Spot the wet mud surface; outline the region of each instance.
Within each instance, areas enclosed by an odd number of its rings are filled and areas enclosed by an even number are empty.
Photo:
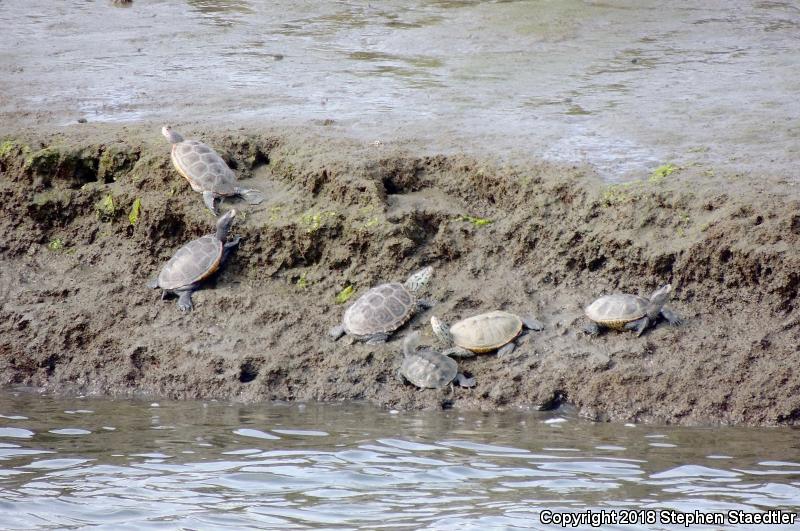
[[[72,392],[263,400],[368,400],[389,408],[455,408],[491,410],[521,407],[553,407],[569,401],[587,418],[679,423],[797,424],[800,417],[800,313],[797,306],[800,287],[800,198],[795,181],[709,172],[689,166],[626,184],[606,184],[588,168],[541,163],[504,166],[459,155],[417,157],[412,150],[283,132],[180,128],[187,137],[204,139],[224,155],[246,186],[261,189],[268,199],[256,207],[237,200],[224,202],[244,212],[231,232],[243,242],[219,277],[194,295],[195,311],[185,314],[145,285],[180,245],[213,230],[214,218],[173,168],[157,123],[125,127],[84,124],[53,133],[6,135],[0,143],[0,264],[3,270],[0,315],[0,382]],[[404,335],[417,328],[431,344],[430,315],[451,321],[494,309],[534,315],[546,325],[543,331],[528,333],[510,356],[481,355],[458,362],[477,387],[421,391],[396,379]],[[337,293],[352,285],[357,296],[381,281],[400,281],[425,264],[436,268],[425,296],[439,303],[416,316],[384,346],[330,340],[326,332],[339,322],[347,304],[336,304]],[[641,336],[612,332],[593,339],[582,334],[583,308],[600,294],[623,291],[646,295],[667,281],[676,288],[670,307],[686,319],[682,327],[657,326]]]

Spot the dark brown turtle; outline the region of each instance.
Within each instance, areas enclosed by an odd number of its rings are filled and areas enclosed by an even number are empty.
[[[172,144],[171,159],[176,169],[189,183],[194,191],[202,192],[204,202],[214,214],[218,216],[217,199],[234,196],[242,196],[249,204],[260,204],[263,200],[263,196],[259,190],[239,188],[236,176],[221,157],[209,146],[197,140],[187,140],[169,126],[163,126],[162,131],[163,136]]]
[[[233,249],[239,244],[240,237],[226,243],[227,236],[236,215],[236,210],[230,210],[218,219],[216,234],[207,235],[189,242],[179,249],[171,259],[165,264],[157,278],[153,279],[148,283],[148,288],[163,288],[162,299],[169,294],[178,295],[177,306],[182,311],[190,311],[193,307],[191,296],[194,291],[223,265]]]
[[[441,388],[455,381],[462,387],[475,387],[475,378],[468,378],[458,371],[457,361],[430,348],[418,349],[420,338],[420,333],[416,331],[407,336],[404,341],[403,348],[404,358],[399,371],[402,378],[421,388]]]
[[[598,334],[603,327],[618,330],[629,330],[636,331],[639,337],[648,326],[654,326],[661,316],[674,326],[678,325],[683,321],[680,317],[664,306],[672,290],[671,284],[667,284],[654,292],[649,299],[629,294],[615,294],[603,296],[599,298],[586,307],[585,314],[592,322],[583,328],[586,333],[594,336]]]
[[[372,288],[356,300],[356,302],[346,310],[341,324],[331,329],[329,333],[335,340],[346,333],[360,340],[373,344],[385,342],[392,333],[406,323],[420,307],[431,307],[431,302],[417,299],[416,293],[427,284],[432,275],[433,268],[429,266],[413,274],[403,283],[387,283]]]

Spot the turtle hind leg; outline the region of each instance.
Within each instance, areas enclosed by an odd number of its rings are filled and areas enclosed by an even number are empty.
[[[672,311],[663,307],[661,310],[661,314],[668,322],[672,326],[677,326],[683,323],[683,319],[678,315]]]
[[[146,285],[148,288],[153,289],[159,288],[158,281],[158,276],[157,276],[148,280],[148,281]]]
[[[592,321],[584,326],[582,330],[586,334],[594,337],[600,334],[601,329],[598,323]]]
[[[193,289],[187,289],[185,290],[177,291],[178,297],[177,305],[180,311],[184,312],[189,311],[193,309],[192,297]]]
[[[649,317],[645,316],[637,320],[626,323],[623,327],[627,330],[635,331],[638,338],[644,331],[650,323]]]
[[[259,190],[251,189],[235,188],[235,194],[240,196],[248,203],[252,205],[257,205],[264,201],[264,196]]]
[[[205,204],[211,211],[215,216],[219,216],[219,211],[216,204],[218,197],[214,192],[206,190],[208,191],[203,191],[203,200]]]

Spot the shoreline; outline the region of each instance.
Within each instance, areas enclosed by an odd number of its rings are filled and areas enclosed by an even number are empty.
[[[0,251],[5,283],[0,325],[2,384],[125,396],[139,392],[172,398],[219,398],[253,402],[271,400],[366,400],[391,409],[452,408],[487,411],[523,407],[553,407],[568,401],[589,419],[684,424],[797,425],[800,419],[800,314],[796,303],[800,284],[800,195],[793,181],[767,176],[718,174],[692,166],[622,184],[606,184],[588,168],[533,161],[511,166],[461,154],[419,155],[412,144],[375,146],[303,132],[206,130],[198,125],[180,132],[209,143],[229,161],[245,186],[261,189],[268,198],[260,206],[225,200],[223,210],[235,205],[245,213],[231,232],[243,236],[241,247],[215,281],[194,294],[195,311],[185,315],[144,285],[179,246],[212,230],[214,218],[169,162],[169,147],[154,124],[81,125],[49,135],[28,132],[0,137],[0,183],[4,197]],[[474,389],[418,390],[395,379],[405,333],[421,327],[427,344],[433,344],[428,321],[433,314],[450,322],[492,309],[534,314],[546,329],[528,334],[511,356],[481,355],[458,362],[478,382]],[[382,281],[401,281],[424,264],[436,268],[427,295],[440,303],[416,316],[384,345],[329,341],[326,331],[341,320],[345,305],[335,303],[336,294],[353,285],[356,296]],[[670,306],[687,320],[680,328],[660,324],[641,335],[611,332],[592,340],[581,333],[584,306],[602,294],[621,291],[644,295],[668,281],[676,287]],[[130,209],[138,198],[142,208],[133,222]]]

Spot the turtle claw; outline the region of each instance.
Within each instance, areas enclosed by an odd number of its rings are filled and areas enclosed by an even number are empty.
[[[522,317],[523,325],[530,330],[535,331],[542,331],[544,328],[544,324],[540,321],[530,316]]]
[[[680,325],[684,322],[681,317],[670,310],[662,308],[661,312],[662,316],[666,319],[671,326],[676,326]]]
[[[466,388],[470,388],[475,387],[476,381],[474,377],[469,378],[462,374],[463,373],[458,373],[456,377],[456,381],[459,386]]]
[[[187,312],[193,310],[193,304],[191,298],[191,291],[186,291],[179,294],[179,298],[177,304],[178,307],[181,312]]]

